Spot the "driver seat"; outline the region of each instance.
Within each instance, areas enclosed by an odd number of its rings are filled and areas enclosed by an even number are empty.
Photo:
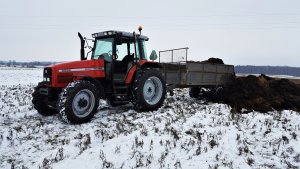
[[[122,64],[126,64],[126,66],[129,62],[133,62],[134,60],[134,53],[127,55],[122,59]]]
[[[134,61],[134,54],[133,53],[128,55],[127,55],[123,58],[121,62],[122,72],[127,72],[129,63]]]

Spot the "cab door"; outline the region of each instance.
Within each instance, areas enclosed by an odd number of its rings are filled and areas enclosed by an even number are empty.
[[[116,79],[125,81],[128,71],[134,64],[135,53],[133,40],[131,39],[124,39],[122,44],[118,45],[116,45],[116,58],[114,61],[114,70],[115,74],[114,75]]]
[[[107,38],[103,39],[97,39],[95,43],[93,54],[91,59],[95,60],[102,59],[104,60],[105,64],[105,76],[107,79],[111,79],[111,75],[112,67],[111,68],[113,58],[114,48],[113,49],[114,43],[114,38]]]

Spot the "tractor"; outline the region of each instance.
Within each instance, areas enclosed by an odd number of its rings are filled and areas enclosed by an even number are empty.
[[[55,64],[45,67],[43,71],[43,81],[38,84],[34,89],[32,102],[35,109],[42,115],[46,116],[53,115],[58,113],[65,122],[69,123],[78,124],[87,122],[91,120],[98,109],[100,99],[106,100],[112,105],[126,104],[131,102],[137,110],[144,111],[150,111],[155,110],[162,106],[166,93],[166,83],[159,69],[161,65],[153,60],[157,60],[157,53],[153,51],[148,59],[146,51],[146,43],[150,38],[141,34],[141,26],[138,33],[111,30],[92,34],[93,39],[84,38],[79,32],[78,34],[81,46],[80,53],[81,60]],[[93,40],[93,46],[89,46],[88,41]],[[88,53],[84,49],[89,49]]]

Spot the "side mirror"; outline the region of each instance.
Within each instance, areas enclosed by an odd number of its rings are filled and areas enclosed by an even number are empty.
[[[116,36],[116,43],[117,45],[121,45],[123,42],[123,38],[122,33],[117,33]]]
[[[155,50],[152,50],[151,54],[150,55],[150,60],[156,60],[158,58]]]

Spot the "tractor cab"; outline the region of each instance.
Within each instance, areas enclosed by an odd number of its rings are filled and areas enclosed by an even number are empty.
[[[149,37],[139,34],[131,33],[127,32],[110,30],[112,31],[109,31],[100,32],[92,34],[92,36],[94,39],[94,45],[91,50],[91,57],[90,55],[91,60],[97,60],[101,59],[105,61],[105,69],[106,79],[111,80],[112,78],[120,81],[125,80],[126,76],[131,68],[135,65],[139,64],[141,60],[147,61],[147,56],[145,42],[149,40]],[[86,61],[87,57],[82,57],[81,58]]]
[[[137,70],[150,65],[155,67],[154,63],[148,61],[145,42],[149,40],[148,36],[141,35],[141,26],[139,29],[140,33],[139,34],[113,30],[95,33],[92,35],[94,43],[93,47],[88,47],[92,50],[87,53],[91,53],[90,57],[91,61],[95,61],[99,60],[104,61],[105,83],[104,87],[106,92],[111,103],[121,103],[125,99],[127,104],[128,100],[128,95],[129,87],[135,75]],[[84,48],[85,43],[80,33],[79,36],[82,42]],[[88,56],[81,55],[82,60],[87,60]],[[82,47],[82,54],[85,53]],[[155,60],[152,55],[152,60]]]
[[[112,59],[116,60],[121,61],[128,55],[134,55],[134,59],[135,58],[139,60],[147,60],[147,58],[145,46],[145,41],[147,41],[150,39],[146,36],[142,35],[133,33],[118,31],[104,31],[106,32],[101,32],[92,34],[92,37],[95,38],[95,41],[92,54],[91,59],[96,59],[103,58],[108,61],[112,61]],[[117,57],[112,57],[112,56],[116,56]]]

